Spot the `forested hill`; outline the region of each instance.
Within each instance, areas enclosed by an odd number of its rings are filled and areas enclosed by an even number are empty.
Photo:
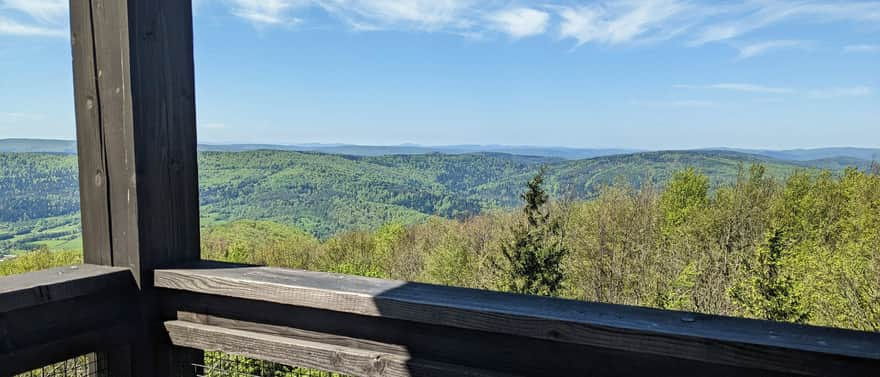
[[[425,154],[437,153],[446,154],[501,153],[519,155],[541,156],[568,159],[580,159],[639,152],[639,150],[619,148],[579,148],[557,147],[490,145],[455,145],[427,146],[411,144],[379,146],[340,144],[295,144],[291,145],[271,144],[199,144],[198,149],[204,152],[239,152],[265,150],[311,152],[342,155],[361,156],[371,156]],[[76,142],[72,140],[28,139],[0,139],[0,152],[59,153],[76,153]]]
[[[781,177],[810,164],[781,161],[759,156],[727,151],[699,151],[653,152],[575,160],[490,153],[452,155],[436,154],[382,156],[353,156],[283,151],[249,151],[245,152],[201,152],[200,157],[200,180],[203,217],[206,223],[246,219],[272,220],[294,225],[319,237],[326,237],[343,230],[374,227],[392,221],[412,223],[434,215],[452,218],[468,216],[487,209],[517,205],[524,183],[543,166],[547,167],[547,186],[554,195],[574,195],[581,198],[593,196],[601,186],[617,181],[636,185],[648,178],[661,185],[675,171],[694,166],[710,177],[714,184],[734,179],[740,166],[758,162],[765,165],[770,175]],[[78,195],[75,156],[65,154],[0,153],[0,243],[34,242],[48,238],[73,237],[77,232]],[[821,166],[840,170],[847,162],[836,160],[823,160]]]
[[[441,154],[452,155],[486,153],[497,153],[528,156],[537,156],[570,160],[577,160],[654,151],[622,148],[581,148],[542,146],[478,145],[452,145],[430,146],[412,144],[375,146],[367,145],[335,144],[199,144],[198,149],[202,152],[240,152],[264,150],[308,152],[353,156],[371,156]],[[880,159],[880,148],[833,147],[829,148],[794,149],[784,150],[722,148],[708,148],[701,151],[730,151],[761,156],[768,158],[809,164],[820,159],[835,164],[842,158],[863,165],[870,161]],[[0,139],[0,152],[33,153],[76,153],[76,142],[72,140],[30,139]]]

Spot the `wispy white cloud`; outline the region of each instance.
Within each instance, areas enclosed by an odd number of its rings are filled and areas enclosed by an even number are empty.
[[[699,11],[688,3],[676,0],[625,1],[606,2],[576,7],[562,7],[558,8],[561,19],[560,36],[564,38],[572,38],[580,45],[592,42],[608,44],[618,44],[648,39],[669,39],[688,27],[689,21],[684,15]]]
[[[356,28],[373,30],[382,29],[411,29],[431,31],[460,31],[469,29],[474,21],[474,16],[482,9],[477,6],[484,2],[473,0],[311,0],[314,4],[345,21]]]
[[[849,45],[844,47],[844,52],[849,53],[876,53],[880,52],[880,45],[862,44],[856,45]]]
[[[692,44],[696,45],[733,39],[764,28],[784,22],[797,21],[809,23],[844,22],[869,23],[880,21],[880,2],[872,1],[824,1],[818,0],[808,1],[775,1],[757,0],[744,2],[731,7],[729,13],[718,22],[707,22],[701,32],[692,40]]]
[[[871,88],[859,86],[859,87],[838,88],[822,89],[809,90],[807,93],[810,97],[817,98],[828,98],[851,97],[867,96],[872,94]]]
[[[231,6],[231,13],[252,23],[256,26],[272,26],[296,24],[303,20],[296,14],[307,9],[320,9],[358,31],[366,31],[392,29],[413,29],[429,31],[446,31],[452,29],[463,30],[468,28],[477,6],[478,0],[226,0]]]
[[[658,101],[654,100],[633,100],[629,102],[633,105],[648,107],[686,108],[699,108],[712,107],[720,105],[718,102],[705,100],[662,100]]]
[[[546,31],[548,23],[550,19],[550,14],[541,10],[529,8],[513,8],[504,10],[491,14],[487,18],[490,22],[494,24],[496,29],[501,31],[515,38],[519,38],[542,34]]]
[[[826,99],[846,97],[859,97],[873,94],[873,89],[864,86],[832,88],[827,89],[798,90],[782,87],[777,87],[746,83],[721,83],[705,85],[687,85],[683,84],[673,85],[674,88],[685,89],[718,90],[741,92],[765,96],[770,95],[774,96],[754,98],[754,101],[760,103],[776,103],[791,96],[797,96],[818,99]],[[639,106],[650,107],[679,108],[701,108],[719,106],[724,103],[708,99],[683,99],[679,100],[631,100],[630,104]]]
[[[719,84],[701,85],[687,85],[683,84],[673,85],[674,88],[695,89],[709,89],[733,91],[756,93],[775,94],[786,94],[795,93],[795,90],[788,88],[767,86],[748,83],[717,83]]]
[[[240,17],[257,26],[270,25],[290,25],[298,23],[299,19],[291,15],[291,11],[301,8],[309,4],[307,1],[299,0],[230,0],[230,12],[234,15]]]
[[[4,0],[0,2],[0,9],[13,10],[23,13],[40,22],[47,23],[64,23],[68,15],[68,0]]]
[[[687,85],[683,84],[673,85],[673,88],[690,89],[724,90],[750,93],[765,94],[804,95],[813,98],[829,98],[865,96],[870,95],[874,92],[871,88],[863,86],[845,87],[838,87],[826,89],[818,89],[798,90],[790,88],[778,87],[747,83],[718,83],[720,84],[698,85]]]
[[[601,0],[586,2],[573,2],[569,0],[546,0],[539,3],[501,0],[222,0],[231,7],[232,13],[256,25],[281,25],[310,20],[305,11],[318,9],[355,30],[414,30],[426,32],[445,32],[468,36],[500,34],[518,38],[543,34],[555,29],[561,39],[574,41],[577,46],[592,43],[610,45],[657,42],[675,39],[687,45],[696,46],[714,42],[739,40],[745,36],[781,23],[822,24],[831,22],[869,24],[880,22],[880,1],[872,0],[742,0],[711,4],[692,0]],[[748,58],[782,48],[804,48],[803,42],[792,40],[778,40],[747,45],[740,48],[740,58]]]
[[[773,51],[788,49],[804,49],[808,47],[809,43],[805,41],[795,40],[775,40],[769,41],[749,44],[738,47],[740,59],[746,59],[754,57]]]
[[[34,37],[65,37],[70,33],[67,29],[68,9],[67,1],[63,0],[0,0],[0,35]]]
[[[0,16],[0,35],[21,36],[54,37],[65,37],[69,34],[65,29],[40,26],[39,25],[27,24]]]

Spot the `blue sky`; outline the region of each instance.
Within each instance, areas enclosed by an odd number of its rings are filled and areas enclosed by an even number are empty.
[[[200,141],[245,143],[474,144],[552,145],[582,147],[687,148],[718,146],[777,148],[832,146],[880,147],[880,1],[698,1],[676,0],[613,1],[341,0],[199,0],[194,3],[198,118]],[[0,0],[0,137],[73,138],[74,128],[67,0]]]

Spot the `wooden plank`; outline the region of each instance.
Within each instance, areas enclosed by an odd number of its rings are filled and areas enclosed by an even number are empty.
[[[126,290],[134,291],[133,279],[129,270],[124,268],[92,265],[80,265],[76,266],[61,267],[24,274],[0,277],[0,314],[16,310],[95,294],[111,292],[120,292]]]
[[[156,268],[200,259],[200,226],[193,45],[192,6],[190,0],[129,0],[129,32],[131,36],[131,50],[133,142],[139,184],[137,188],[137,223],[139,231],[140,253],[138,263],[142,271],[151,271]],[[152,284],[152,275],[148,276],[141,280]]]
[[[361,339],[338,335],[283,326],[232,319],[209,315],[189,312],[179,312],[177,318],[181,321],[231,329],[255,332],[280,336],[307,341],[349,348],[405,357],[409,357],[410,355],[406,346]]]
[[[509,294],[304,271],[260,267],[234,268],[210,268],[157,270],[155,285],[160,287],[333,311],[466,329],[665,356],[739,367],[808,375],[845,374],[856,375],[880,368],[880,335],[876,334],[661,310]]]
[[[63,300],[49,300],[42,304],[24,307],[14,310],[0,312],[0,366],[25,370],[93,352],[115,349],[115,345],[124,344],[130,341],[136,314],[133,310],[135,296],[131,294],[135,287],[129,271],[122,271],[129,282],[125,285],[118,285],[84,295],[79,295]],[[129,288],[121,290],[117,286]]]
[[[73,73],[79,171],[81,218],[83,237],[84,262],[112,266],[111,234],[109,221],[107,171],[100,107],[101,102],[97,87],[97,69],[95,59],[94,39],[90,1],[71,0],[70,5],[71,29],[71,46],[73,54]]]
[[[128,340],[127,335],[130,329],[126,324],[118,324],[117,325],[98,328],[63,338],[46,339],[43,343],[27,348],[18,349],[10,353],[0,353],[0,376],[11,376],[75,357],[86,355],[93,352],[105,352],[112,355],[118,349],[124,349]],[[111,370],[105,372],[112,376],[124,376],[128,375],[124,369],[112,364],[107,366]],[[96,348],[96,344],[100,344],[100,348]]]
[[[98,202],[81,204],[87,208],[107,208],[104,217],[110,239],[109,261],[114,265],[131,268],[136,280],[140,285],[141,275],[138,261],[140,252],[138,241],[140,236],[137,224],[138,207],[137,188],[139,180],[133,143],[133,122],[130,44],[132,39],[129,30],[128,1],[90,0],[90,11],[88,15],[91,24],[95,53],[93,57],[96,75],[97,107],[99,114],[100,145],[95,145],[91,149],[102,148],[106,165],[107,195],[103,198],[95,198]],[[99,232],[104,229],[90,230],[84,225],[84,236]],[[85,249],[86,256],[94,251]],[[109,258],[101,255],[102,260]],[[74,55],[75,62],[79,56]]]
[[[130,296],[118,294],[97,294],[8,312],[0,313],[0,333],[2,337],[0,343],[0,354],[9,354],[24,349],[39,347],[44,343],[69,338],[79,334],[114,325],[118,323],[129,323],[134,320],[133,301]],[[95,343],[92,347],[100,349],[101,343]]]
[[[340,373],[352,376],[380,376],[397,377],[420,376],[498,376],[511,376],[508,374],[479,370],[426,360],[414,359],[404,355],[383,353],[275,335],[231,329],[182,321],[168,321],[165,325],[170,337],[175,345],[190,347],[213,351],[220,351],[232,354],[289,365]]]
[[[192,319],[192,313],[197,313],[194,322],[234,329],[297,337],[291,334],[314,334],[306,336],[305,340],[328,339],[329,343],[339,338],[339,345],[354,347],[372,342],[405,350],[410,356],[451,364],[538,377],[554,377],[562,375],[622,376],[639,376],[647,374],[701,377],[707,375],[718,377],[749,375],[771,376],[780,374],[696,361],[638,353],[487,332],[324,310],[266,302],[169,290],[162,301],[166,318]],[[391,351],[379,349],[382,353]]]
[[[16,373],[92,352],[102,351],[114,357],[119,346],[130,340],[131,324],[135,319],[132,309],[137,290],[130,270],[126,268],[90,265],[55,268],[31,273],[0,278],[0,375]],[[115,376],[127,376],[123,369],[111,364]]]
[[[748,375],[774,376],[766,371],[751,370],[687,360],[541,340],[401,321],[268,303],[207,296],[191,299],[187,293],[179,297],[200,313],[178,311],[178,319],[212,326],[277,335],[310,341],[384,353],[395,354],[473,368],[538,377],[575,376],[582,375],[623,377],[649,374],[699,377],[709,375],[717,377]],[[225,313],[225,317],[201,313]]]

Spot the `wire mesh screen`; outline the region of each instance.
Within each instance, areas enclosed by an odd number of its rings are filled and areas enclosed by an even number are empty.
[[[346,377],[340,374],[327,372],[311,369],[284,365],[267,361],[259,360],[217,352],[205,352],[204,364],[193,364],[196,376],[201,377]]]
[[[15,377],[79,377],[108,376],[106,362],[105,358],[97,357],[97,354],[88,354],[45,366],[41,368],[30,371],[18,375]]]

